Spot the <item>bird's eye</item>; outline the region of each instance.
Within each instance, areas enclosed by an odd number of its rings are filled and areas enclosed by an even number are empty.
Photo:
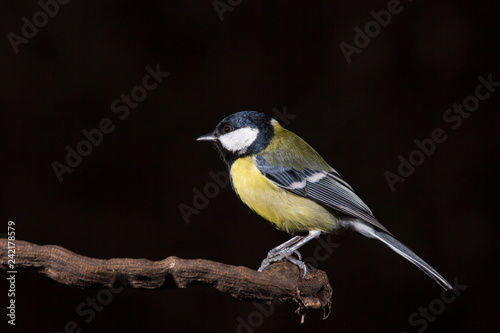
[[[228,133],[232,131],[234,129],[229,125],[225,125],[224,127],[223,125],[222,132],[224,133]]]

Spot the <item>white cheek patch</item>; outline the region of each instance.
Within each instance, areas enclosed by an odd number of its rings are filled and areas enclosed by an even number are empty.
[[[245,127],[246,128],[241,128],[227,134],[222,135],[218,138],[220,142],[224,148],[232,152],[237,152],[244,153],[248,148],[255,140],[259,134],[259,130],[255,128]]]

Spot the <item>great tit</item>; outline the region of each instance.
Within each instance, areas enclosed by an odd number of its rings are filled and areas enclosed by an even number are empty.
[[[210,141],[214,143],[228,167],[232,186],[241,200],[258,214],[272,223],[279,229],[294,235],[299,232],[308,232],[308,236],[297,236],[269,251],[267,258],[262,261],[259,271],[274,262],[286,259],[292,262],[302,269],[304,279],[307,269],[298,250],[301,246],[325,233],[338,232],[346,229],[355,231],[367,237],[377,239],[408,260],[432,278],[446,290],[451,290],[452,286],[435,270],[406,246],[397,240],[392,235],[374,216],[370,209],[354,192],[352,188],[314,149],[298,136],[282,127],[277,121],[268,115],[254,111],[241,111],[233,114],[225,118],[218,124],[213,132],[199,137],[197,141]]]

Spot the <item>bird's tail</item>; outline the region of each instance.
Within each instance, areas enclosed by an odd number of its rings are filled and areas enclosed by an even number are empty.
[[[352,221],[351,226],[358,232],[367,237],[376,239],[388,246],[394,251],[412,263],[433,279],[446,290],[452,290],[453,288],[450,283],[428,264],[405,245],[390,235],[383,231],[377,229],[361,221]]]

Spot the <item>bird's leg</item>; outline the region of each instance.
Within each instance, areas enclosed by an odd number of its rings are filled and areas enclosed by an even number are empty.
[[[309,231],[308,235],[304,237],[302,236],[296,236],[288,241],[269,251],[267,258],[263,260],[260,267],[258,271],[261,271],[270,264],[281,260],[286,258],[286,259],[295,264],[304,271],[302,278],[304,278],[307,272],[307,269],[305,263],[301,261],[301,256],[298,250],[299,248],[311,240],[320,236],[321,232],[316,230],[314,231]],[[297,253],[299,259],[294,258],[290,257],[293,253]]]
[[[270,258],[275,256],[281,252],[284,248],[287,248],[298,242],[304,238],[304,236],[295,236],[282,244],[272,249],[268,252],[267,258]]]

